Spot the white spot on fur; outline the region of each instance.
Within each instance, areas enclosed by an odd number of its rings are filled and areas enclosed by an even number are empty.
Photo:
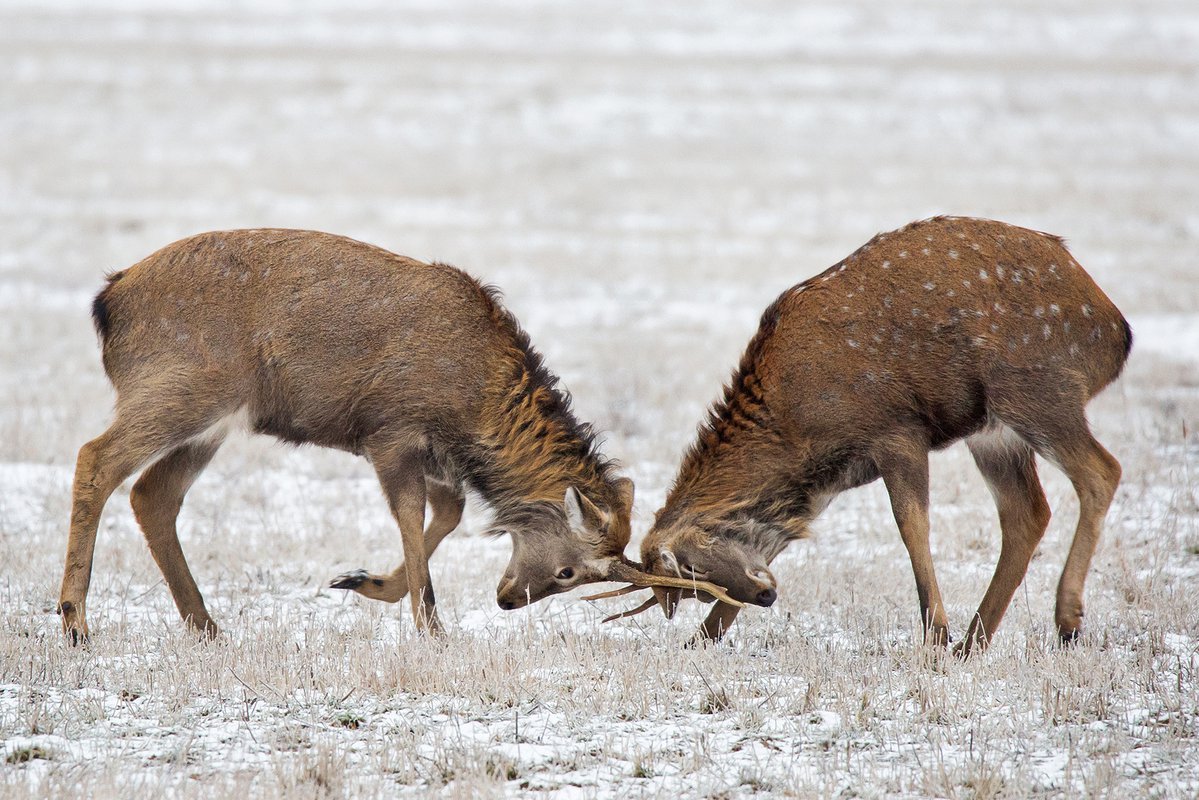
[[[859,348],[859,342],[853,339],[847,339],[846,342],[848,346],[855,349]]]
[[[901,250],[898,254],[900,258],[902,258],[906,259],[908,256],[908,251],[906,250]]]
[[[948,257],[951,259],[956,260],[959,258],[959,254],[957,250],[951,249],[948,252]]]
[[[1033,315],[1037,318],[1042,318],[1045,313],[1045,308],[1042,306],[1037,306],[1034,310]]]
[[[924,290],[928,291],[932,291],[936,288],[934,283],[930,281],[923,283]]]
[[[1044,340],[1048,340],[1051,335],[1051,328],[1049,324],[1045,324],[1042,331]]]
[[[979,272],[979,278],[984,281],[986,281],[989,279],[989,275],[985,269],[981,269]]]
[[[885,270],[890,268],[891,262],[888,260],[884,260],[881,265],[881,268]]]
[[[1092,315],[1092,308],[1087,304],[1082,304],[1081,309],[1085,317],[1090,318]]]
[[[1056,315],[1060,315],[1061,310],[1059,305],[1055,304],[1051,304],[1049,307],[1051,314]]]
[[[931,254],[931,252],[930,248],[924,247],[926,248],[922,248],[921,253],[926,256]]]
[[[1006,270],[1002,265],[998,265],[996,268],[996,274],[997,280],[1005,280]]]

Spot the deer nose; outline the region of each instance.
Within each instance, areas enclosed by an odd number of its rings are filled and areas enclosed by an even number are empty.
[[[501,609],[507,611],[512,610],[516,608],[516,604],[512,600],[498,599],[497,597],[497,603]]]
[[[761,606],[768,607],[772,605],[777,600],[777,591],[773,588],[767,588],[759,592],[756,597],[756,603]]]

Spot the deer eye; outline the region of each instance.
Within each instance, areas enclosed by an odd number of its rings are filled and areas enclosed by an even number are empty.
[[[571,580],[575,574],[574,569],[567,567],[558,571],[556,578],[563,581]]]

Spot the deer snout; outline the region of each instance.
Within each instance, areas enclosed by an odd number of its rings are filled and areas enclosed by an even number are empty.
[[[515,578],[502,583],[497,590],[497,605],[503,610],[508,611],[517,609],[529,604],[530,598],[526,587],[519,586]]]
[[[777,599],[777,582],[770,570],[763,568],[746,568],[745,573],[757,590],[753,602],[758,605],[765,607],[771,606]]]

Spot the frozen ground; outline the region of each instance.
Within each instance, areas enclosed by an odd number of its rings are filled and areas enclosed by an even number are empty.
[[[704,795],[1193,798],[1199,791],[1199,7],[1192,2],[917,3],[587,4],[473,2],[288,4],[5,2],[0,3],[0,796],[252,795],[270,797],[544,793],[563,798]],[[931,664],[913,643],[916,620],[911,574],[879,486],[844,495],[777,564],[783,592],[773,610],[748,610],[727,645],[699,652],[679,649],[700,611],[672,623],[650,615],[601,628],[602,610],[570,596],[504,615],[492,600],[509,544],[478,538],[486,512],[475,507],[432,562],[449,636],[436,644],[415,637],[407,613],[320,588],[343,569],[398,562],[399,541],[366,465],[347,456],[247,440],[228,445],[191,493],[180,521],[185,551],[228,640],[202,647],[185,636],[120,492],[102,522],[89,613],[96,637],[89,650],[64,647],[55,614],[75,449],[104,428],[111,403],[86,308],[102,276],[183,235],[211,228],[278,225],[344,232],[418,258],[452,261],[496,283],[638,484],[636,535],[645,531],[697,421],[772,297],[882,231],[936,212],[984,215],[1059,233],[1132,321],[1139,340],[1124,379],[1091,406],[1096,431],[1126,471],[1088,586],[1088,636],[1066,652],[1052,646],[1052,596],[1077,508],[1066,481],[1046,469],[1054,522],[991,652],[968,663]],[[955,631],[960,634],[997,557],[997,526],[987,493],[960,446],[934,459],[934,551]]]

